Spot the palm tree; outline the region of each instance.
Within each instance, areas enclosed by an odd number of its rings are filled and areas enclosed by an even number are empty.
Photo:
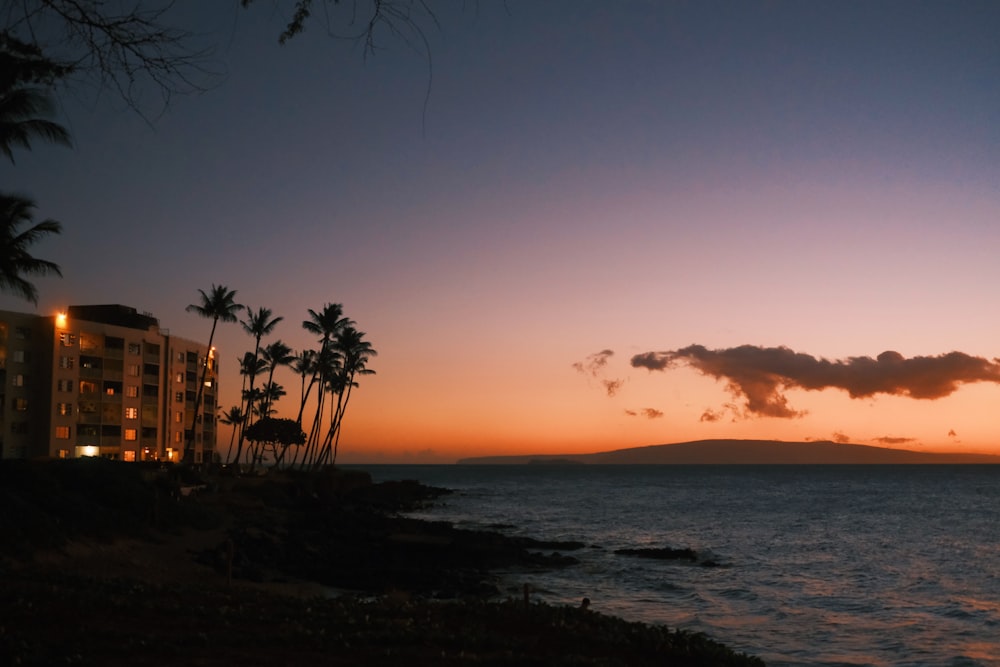
[[[247,319],[241,322],[242,329],[255,340],[255,347],[252,355],[255,368],[260,354],[260,344],[263,337],[272,333],[275,328],[284,318],[280,316],[272,317],[273,313],[271,309],[264,307],[260,307],[256,311],[247,307]],[[242,449],[244,437],[243,433],[250,423],[253,410],[247,409],[244,416],[244,423],[241,430],[239,445],[239,449]],[[253,390],[257,372],[249,374],[249,390]]]
[[[244,442],[244,434],[250,419],[252,403],[248,399],[256,390],[252,387],[254,378],[265,370],[264,361],[255,358],[254,353],[247,351],[239,361],[240,374],[243,378],[241,392],[241,405],[242,421],[239,426],[239,438],[235,454],[232,458],[233,463],[238,463]],[[248,390],[248,377],[250,386]]]
[[[338,450],[342,422],[351,394],[352,388],[357,386],[356,377],[360,375],[374,375],[375,371],[367,368],[367,364],[370,358],[378,355],[369,341],[364,340],[365,333],[359,331],[352,326],[347,326],[342,329],[338,335],[335,344],[342,360],[342,364],[339,379],[337,408],[335,414],[335,420],[327,439],[332,439],[333,447],[331,464],[335,464]]]
[[[47,90],[40,86],[51,87],[56,79],[65,75],[70,69],[44,58],[38,48],[15,39],[5,32],[0,37],[0,152],[14,163],[13,149],[15,145],[31,150],[31,140],[37,138],[69,146],[71,142],[69,132],[59,124],[45,118],[54,112],[55,106]]]
[[[279,339],[266,346],[262,351],[262,358],[267,365],[268,373],[267,385],[271,385],[275,369],[280,366],[290,366],[296,358],[291,348],[284,343]],[[271,407],[269,398],[265,404],[265,411]]]
[[[11,292],[37,305],[38,293],[36,288],[32,283],[25,279],[23,275],[40,275],[55,274],[61,277],[60,267],[52,262],[35,258],[29,252],[30,246],[47,234],[60,234],[61,224],[55,220],[47,219],[31,226],[23,231],[18,231],[22,224],[32,224],[35,203],[27,197],[0,194],[0,291]]]
[[[212,344],[217,324],[220,320],[224,322],[234,322],[238,321],[237,314],[245,307],[234,301],[236,290],[229,290],[226,286],[213,284],[209,294],[199,288],[201,303],[188,305],[186,311],[193,312],[205,318],[211,318],[213,322],[207,346],[207,350],[198,389],[190,434],[186,439],[184,455],[184,462],[189,464],[193,462],[195,429],[198,422],[199,412],[201,405],[203,391],[209,365],[209,358],[212,353]]]
[[[334,359],[330,348],[331,342],[343,327],[355,324],[350,319],[343,317],[343,308],[341,304],[327,303],[320,312],[309,309],[310,319],[303,321],[302,326],[309,332],[320,336],[320,349],[318,353],[318,362],[312,382],[317,382],[318,390],[316,411],[306,446],[307,452],[314,446],[318,449],[320,423],[323,409],[326,387],[331,377],[329,372],[337,366]],[[302,464],[305,465],[305,457]]]
[[[232,451],[233,445],[238,428],[243,423],[243,414],[240,406],[232,406],[229,410],[223,413],[219,418],[219,422],[233,427],[229,448],[226,461],[228,465]]]

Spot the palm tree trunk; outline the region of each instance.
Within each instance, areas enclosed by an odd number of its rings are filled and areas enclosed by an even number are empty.
[[[194,458],[194,445],[196,425],[197,425],[205,381],[207,373],[214,335],[219,317],[214,317],[213,323],[207,347],[205,359],[199,384],[194,409],[194,415],[191,427],[190,437],[186,439],[186,444],[183,458],[183,462],[188,465],[193,464]]]

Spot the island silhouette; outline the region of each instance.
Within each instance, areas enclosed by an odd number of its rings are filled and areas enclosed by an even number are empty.
[[[968,453],[936,453],[825,441],[796,442],[765,440],[711,439],[677,443],[627,448],[587,454],[580,454],[488,456],[462,458],[456,463],[463,464],[686,464],[692,465],[817,464],[853,465],[864,464],[1000,464],[1000,455]]]

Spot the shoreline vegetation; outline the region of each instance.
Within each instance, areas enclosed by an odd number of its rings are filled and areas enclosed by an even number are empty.
[[[701,634],[628,621],[583,608],[548,605],[532,599],[530,588],[502,590],[496,571],[514,572],[572,566],[579,543],[508,537],[495,532],[460,530],[448,523],[411,519],[401,513],[427,505],[450,491],[407,481],[373,483],[367,472],[329,468],[316,473],[285,472],[249,477],[181,466],[160,467],[93,459],[58,461],[0,461],[0,525],[5,539],[0,544],[0,663],[12,665],[272,665],[317,663],[326,665],[465,664],[514,665],[764,665],[758,658],[737,653]]]

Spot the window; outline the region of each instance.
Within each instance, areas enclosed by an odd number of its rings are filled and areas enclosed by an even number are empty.
[[[184,400],[184,392],[176,392],[175,395],[175,402],[182,403]]]
[[[185,355],[183,351],[181,351],[176,353],[176,360],[179,362],[183,363],[185,360]]]
[[[61,402],[57,404],[57,414],[61,416],[71,416],[73,413],[73,404]]]
[[[135,355],[139,355],[141,352],[141,345],[138,343],[128,343],[128,350],[129,354]]]
[[[25,387],[25,376],[22,374],[15,374],[13,377],[13,386],[18,387]]]
[[[28,356],[25,350],[14,350],[12,356],[14,363],[26,363]]]
[[[65,440],[70,438],[70,426],[57,426],[55,430],[55,435],[56,439]]]
[[[133,441],[137,440],[137,429],[133,428],[126,428],[124,431],[124,441]]]
[[[139,377],[140,373],[140,366],[137,364],[130,364],[128,367],[128,375],[131,377]]]
[[[79,359],[79,364],[81,368],[88,369],[102,369],[102,358],[97,356],[81,355]]]
[[[178,411],[179,412],[175,412],[175,420],[174,418],[175,423],[181,423],[183,419],[183,413]]]
[[[160,349],[161,349],[159,344],[151,343],[146,342],[145,346],[147,355],[160,356]]]
[[[59,338],[60,344],[64,347],[74,347],[76,343],[76,334],[68,332],[62,332],[59,334]]]
[[[105,335],[105,349],[124,350],[124,338],[109,336]]]
[[[138,419],[138,408],[134,407],[125,407],[125,415],[126,419]]]
[[[27,340],[30,336],[30,331],[27,327],[17,326],[15,329],[15,338],[22,340]]]
[[[138,397],[138,386],[130,385],[125,388],[126,396],[130,398],[134,398]]]
[[[127,462],[134,462],[136,458],[136,452],[133,450],[127,450],[123,452],[123,460]],[[126,440],[128,439],[126,436]]]
[[[28,402],[26,398],[14,398],[14,410],[23,412],[28,410]]]
[[[74,385],[74,381],[69,379],[58,379],[57,382],[57,391],[62,392],[72,392]]]
[[[86,332],[81,332],[80,337],[80,348],[81,352],[97,352],[101,350],[102,344],[104,341],[104,337],[94,333]]]
[[[143,396],[145,397],[154,398],[158,397],[158,385],[143,384]]]
[[[73,369],[75,366],[75,358],[71,356],[61,356],[59,362],[59,367],[62,369]]]
[[[58,458],[63,459],[65,459],[69,457],[69,450],[67,449],[59,449],[58,452]]]
[[[97,385],[95,382],[87,381],[81,381],[79,393],[82,394],[94,394],[98,392]]]
[[[180,443],[181,441],[181,431],[180,433],[179,431],[174,433],[174,442],[176,443]]]
[[[179,371],[176,375],[176,382],[179,383],[183,383],[184,381],[184,373],[180,372]]]

